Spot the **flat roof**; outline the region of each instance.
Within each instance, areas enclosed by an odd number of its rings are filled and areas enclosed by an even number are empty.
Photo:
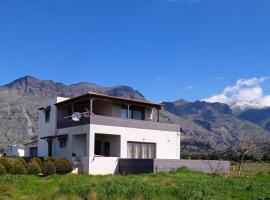
[[[103,94],[91,92],[88,92],[88,93],[72,98],[65,100],[55,104],[56,106],[61,105],[63,105],[77,100],[89,97],[89,98],[93,97],[97,97],[105,99],[113,100],[123,102],[130,103],[141,104],[150,106],[159,108],[160,109],[163,105],[164,104],[159,104],[153,103],[149,101],[143,100],[132,99],[123,97],[117,97]]]

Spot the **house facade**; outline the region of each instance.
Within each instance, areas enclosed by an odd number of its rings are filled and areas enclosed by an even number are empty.
[[[180,125],[161,123],[159,121],[159,115],[162,105],[144,101],[110,96],[93,93],[88,93],[81,96],[69,99],[60,97],[55,98],[44,102],[39,109],[38,132],[38,156],[66,157],[73,161],[77,164],[80,173],[95,174],[112,174],[118,172],[119,159],[180,159]]]

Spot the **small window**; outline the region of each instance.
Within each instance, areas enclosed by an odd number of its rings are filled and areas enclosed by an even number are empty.
[[[46,123],[50,121],[50,110],[49,109],[44,111],[45,113],[45,121]]]
[[[59,147],[61,148],[65,148],[67,143],[67,138],[66,137],[62,137],[62,139],[60,136],[59,141]]]

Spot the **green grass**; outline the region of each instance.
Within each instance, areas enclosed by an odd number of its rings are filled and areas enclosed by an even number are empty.
[[[263,200],[270,199],[270,176],[268,173],[249,176],[237,176],[211,175],[197,172],[187,171],[173,173],[166,173],[135,175],[96,176],[80,175],[69,175],[63,176],[55,175],[47,177],[41,177],[26,175],[10,175],[0,176],[0,199],[22,199],[26,200],[31,199],[36,199],[40,200],[47,199],[109,199],[146,199],[169,199],[205,199],[209,200],[214,199],[246,199]]]
[[[244,175],[254,175],[260,173],[269,173],[270,171],[270,163],[256,162],[245,162],[242,167],[241,174]],[[236,175],[237,173],[237,165],[235,164],[231,164],[231,173],[232,175]]]

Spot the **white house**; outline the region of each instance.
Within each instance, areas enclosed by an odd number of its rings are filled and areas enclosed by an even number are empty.
[[[38,132],[38,156],[50,156],[59,157],[64,156],[77,163],[79,167],[79,172],[91,174],[112,174],[118,172],[118,167],[119,159],[180,159],[180,125],[161,123],[159,121],[159,112],[163,105],[144,101],[103,95],[95,93],[87,93],[87,94],[70,99],[59,97],[44,102],[39,109]]]
[[[5,147],[4,151],[4,155],[9,156],[18,156],[23,157],[24,155],[24,147],[20,145],[12,145]]]

